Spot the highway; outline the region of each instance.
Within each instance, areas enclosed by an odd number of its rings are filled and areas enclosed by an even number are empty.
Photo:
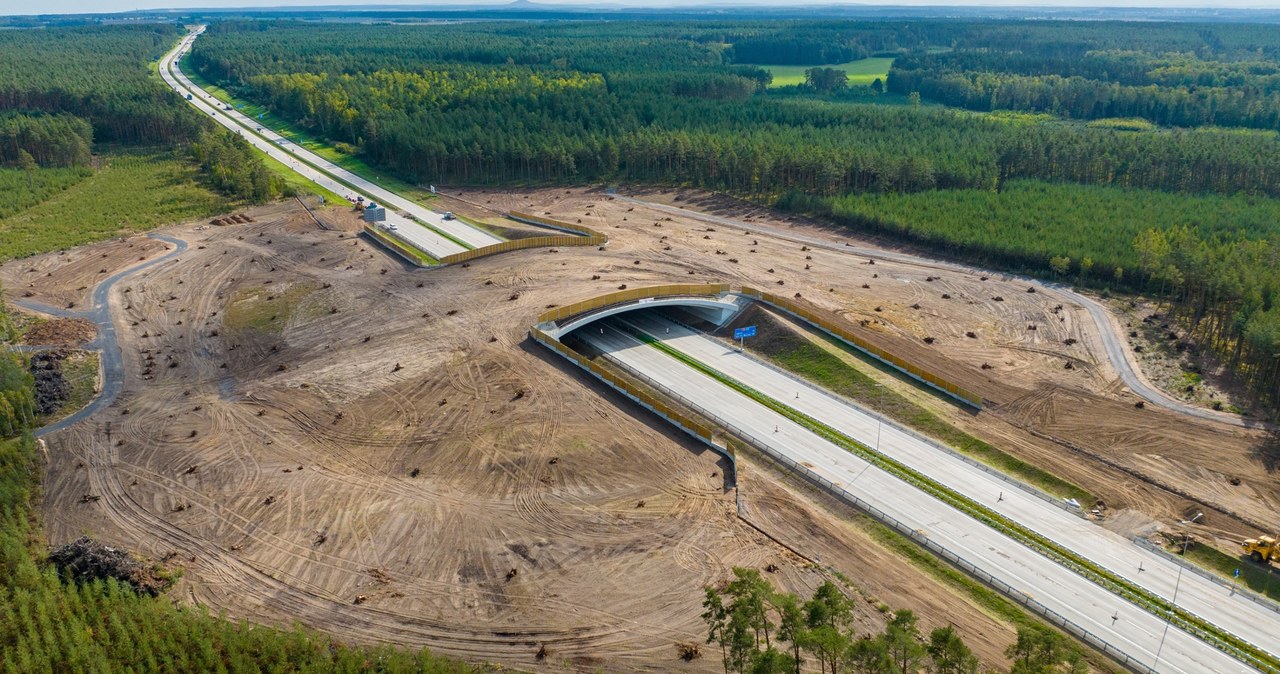
[[[660,338],[668,345],[733,378],[824,423],[869,447],[878,447],[882,453],[1021,524],[1143,588],[1169,600],[1178,587],[1178,605],[1272,653],[1280,654],[1280,612],[1231,591],[1230,587],[1196,574],[1179,574],[1179,565],[1075,514],[1001,476],[985,470],[892,423],[879,423],[876,417],[844,399],[773,368],[731,348],[727,344],[650,312],[632,312],[623,319],[645,332]]]
[[[1261,420],[1247,419],[1228,413],[1196,407],[1171,397],[1148,382],[1136,365],[1136,358],[1129,349],[1124,332],[1108,310],[1099,302],[1063,284],[1046,282],[1033,278],[1006,274],[1084,307],[1096,327],[1109,361],[1119,377],[1132,392],[1152,404],[1184,415],[1240,427],[1274,429],[1278,426]],[[782,228],[720,216],[616,194],[615,198],[656,210],[692,219],[767,235],[811,246],[866,258],[880,259],[927,268],[971,274],[986,273],[991,271],[960,264],[930,259],[908,254],[834,242],[827,238],[802,234]]]
[[[600,335],[594,324],[578,333],[617,361],[668,388],[774,451],[812,470],[844,490],[886,512],[988,574],[1022,592],[1147,666],[1157,665],[1155,656],[1166,622],[1032,550],[875,467],[772,410],[609,326]],[[654,317],[627,318],[671,345],[736,378],[874,447],[877,423],[873,419],[845,401],[800,384],[733,351],[725,345]],[[1039,498],[931,447],[901,449],[921,442],[886,423],[881,429],[880,450],[922,469],[951,487],[1024,524],[1061,521],[1071,530],[1105,532]],[[1216,615],[1237,611],[1248,620],[1230,620],[1223,627],[1269,650],[1280,616],[1250,602],[1231,599],[1227,589],[1187,573],[1181,576],[1177,604]],[[1156,670],[1163,672],[1232,672],[1253,670],[1191,635],[1171,627]],[[1135,558],[1131,569],[1116,572],[1129,577],[1151,573],[1151,579],[1134,580],[1172,593],[1172,584],[1178,582],[1176,566],[1153,554],[1149,562]],[[1099,544],[1106,554],[1090,549],[1083,552],[1123,566],[1131,558],[1129,549],[1151,555],[1116,536]]]
[[[305,149],[236,110],[226,110],[224,104],[191,82],[182,72],[178,62],[179,55],[189,50],[200,31],[195,31],[186,37],[160,61],[159,69],[162,79],[180,95],[192,94],[191,104],[226,128],[240,135],[257,148],[314,183],[340,195],[362,195],[368,200],[387,207],[387,221],[397,225],[396,234],[437,258],[474,248],[500,243],[502,239],[455,219],[446,221],[442,215],[385,189]]]

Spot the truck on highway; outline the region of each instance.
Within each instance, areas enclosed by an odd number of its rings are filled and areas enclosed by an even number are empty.
[[[1242,548],[1247,555],[1256,563],[1268,563],[1272,561],[1280,560],[1280,546],[1278,546],[1276,538],[1269,536],[1262,536],[1255,539],[1248,539],[1242,542]]]
[[[443,219],[446,220],[453,220],[455,219],[455,215],[451,212],[444,212],[443,215]]]

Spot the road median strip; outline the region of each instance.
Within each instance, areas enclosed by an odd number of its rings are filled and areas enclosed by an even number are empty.
[[[224,115],[227,119],[245,132],[254,136],[269,144],[273,144],[288,156],[331,179],[355,193],[366,197],[371,202],[384,200],[375,197],[344,179],[313,163],[307,159],[272,141],[230,115]],[[410,219],[416,224],[438,235],[467,250],[475,249],[473,245],[467,243],[444,231],[438,229],[414,217]],[[167,67],[162,58],[160,67],[169,69],[170,73],[179,88],[194,96],[199,93],[208,93],[197,87],[193,89],[186,86],[174,72],[174,68],[179,67],[177,57],[169,60]],[[231,105],[226,101],[215,97],[209,100],[218,101],[226,105]],[[271,155],[260,148],[255,148],[269,157]],[[306,175],[302,176],[310,180]]]
[[[1280,658],[1201,618],[1142,588],[1034,531],[931,479],[906,465],[855,440],[835,429],[664,343],[634,326],[626,325],[624,329],[639,340],[798,424],[823,438],[994,529],[1158,617],[1169,619],[1171,623],[1246,664],[1265,672],[1280,673]]]

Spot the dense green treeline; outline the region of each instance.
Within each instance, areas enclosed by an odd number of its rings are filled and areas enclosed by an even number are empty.
[[[918,92],[926,98],[946,104],[981,111],[1001,109],[1049,113],[1079,119],[1095,119],[1115,117],[1137,117],[1160,125],[1192,128],[1211,125],[1280,130],[1280,92],[1274,89],[1276,83],[1269,76],[1266,86],[1205,86],[1196,84],[1168,86],[1149,84],[1138,86],[1085,78],[1077,75],[1064,76],[1054,73],[1029,75],[1017,73],[956,69],[948,62],[956,57],[949,54],[904,57],[895,62],[887,80],[888,91],[900,94]],[[1197,77],[1189,73],[1183,77]]]
[[[1280,407],[1280,238],[1272,234],[1270,241],[1234,240],[1207,237],[1189,227],[1179,226],[1172,228],[1152,228],[1135,237],[1133,245],[1140,258],[1139,267],[1146,286],[1168,296],[1170,318],[1187,330],[1181,345],[1214,355],[1227,365],[1229,371],[1267,402]]]
[[[1124,30],[1112,24],[1084,27],[1061,24],[1031,24],[1020,29],[1010,24],[997,24],[988,30],[969,33],[946,52],[915,50],[896,60],[887,82],[890,91],[901,94],[917,92],[928,99],[973,110],[1014,110],[1049,113],[1079,119],[1135,117],[1165,126],[1196,127],[1211,125],[1277,130],[1280,123],[1280,41],[1255,26],[1144,25],[1140,30]]]
[[[912,194],[869,194],[822,200],[791,193],[780,202],[786,209],[824,213],[859,229],[906,238],[939,250],[948,250],[1004,268],[1038,272],[1046,268],[1048,258],[1065,255],[1076,261],[1091,260],[1089,273],[1109,282],[1118,279],[1132,288],[1139,283],[1140,254],[1131,244],[1139,234],[1149,229],[1164,229],[1170,222],[1184,225],[1201,240],[1280,240],[1280,201],[1246,196],[1195,196],[1109,187],[1091,187],[1030,181],[1011,181],[999,191],[973,190],[941,190]]]
[[[60,28],[41,30],[17,30],[0,32],[0,110],[58,112],[79,116],[93,125],[94,138],[100,142],[140,145],[167,145],[191,139],[203,120],[150,72],[147,64],[156,60],[178,40],[183,31],[176,25],[155,24],[128,26]]]
[[[1032,178],[1179,191],[1217,191],[1280,194],[1280,142],[1274,137],[1244,137],[1212,131],[1134,135],[1061,124],[1019,125],[945,110],[845,103],[762,93],[767,75],[738,66],[709,63],[698,41],[666,37],[667,26],[611,28],[598,35],[583,27],[464,26],[432,31],[390,27],[391,36],[359,26],[306,26],[255,24],[223,25],[196,44],[192,59],[198,70],[322,137],[354,145],[370,160],[417,182],[532,182],[624,180],[690,183],[709,188],[765,195],[796,189],[818,194],[993,187],[1010,178]],[[647,69],[632,67],[641,36],[663,45]],[[575,31],[581,33],[560,58],[548,51]],[[575,69],[568,64],[613,64],[599,71]],[[517,29],[531,33],[519,44],[511,36]]]
[[[22,164],[25,153],[36,165],[44,167],[75,167],[89,165],[93,138],[91,126],[81,118],[66,114],[48,115],[43,114],[31,115],[8,113],[0,113],[0,164]]]
[[[717,645],[726,674],[798,674],[816,669],[823,674],[908,674],[926,671],[935,674],[978,674],[980,663],[953,626],[939,627],[924,636],[915,613],[904,608],[889,615],[882,633],[857,636],[854,630],[855,612],[853,603],[834,582],[824,581],[807,601],[794,594],[776,591],[758,570],[734,567],[733,579],[717,588],[705,588],[702,617],[708,628],[707,643]],[[1018,627],[1016,642],[1005,651],[1015,674],[1078,674],[1090,671],[1082,655],[1059,634],[1038,626]]]
[[[0,165],[56,167],[89,166],[95,141],[113,146],[179,149],[201,138],[202,145],[223,148],[215,155],[225,161],[203,162],[206,182],[233,198],[259,202],[279,193],[279,185],[259,178],[266,170],[260,159],[245,145],[195,111],[155,75],[153,63],[176,43],[184,30],[173,24],[103,26],[0,31]],[[211,131],[226,137],[216,141],[209,139]]]
[[[283,182],[269,170],[251,146],[235,135],[219,130],[210,129],[201,132],[196,141],[190,144],[192,154],[215,189],[225,193],[234,194],[258,203],[264,202],[288,189]]]

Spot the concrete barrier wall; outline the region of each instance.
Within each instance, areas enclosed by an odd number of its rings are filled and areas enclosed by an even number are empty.
[[[422,257],[434,259],[410,244],[395,237],[371,224],[367,224],[363,227],[365,233],[402,258],[414,265],[421,267],[433,266]]]
[[[566,231],[572,234],[539,236],[505,241],[492,245],[479,247],[443,257],[438,260],[438,265],[449,265],[516,250],[561,246],[600,246],[608,242],[607,235],[589,228],[513,211],[508,216],[516,220]],[[415,255],[416,248],[389,232],[383,231],[372,225],[365,225],[365,231],[382,243],[417,266],[434,266]]]
[[[459,263],[516,250],[560,246],[599,246],[607,243],[608,237],[603,233],[581,226],[519,212],[511,212],[507,216],[515,220],[548,227],[572,233],[567,235],[550,235],[511,240],[458,253],[441,258],[440,263],[444,265]]]
[[[507,214],[509,218],[530,224],[545,226],[585,236],[591,236],[595,235],[604,236],[603,234],[582,225],[578,225],[517,211],[513,211]]]
[[[553,350],[607,384],[675,425],[685,432],[704,442],[735,464],[735,480],[736,478],[736,457],[727,443],[719,444],[713,441],[713,431],[710,427],[698,420],[672,407],[629,380],[599,365],[536,327],[532,327],[529,335],[536,341]]]
[[[580,246],[601,245],[607,242],[607,238],[602,234],[595,234],[586,236],[562,235],[556,235],[533,237],[506,241],[465,251],[440,258],[440,263],[446,265],[469,261],[479,258],[511,251],[534,248],[561,246]]]
[[[670,296],[717,295],[731,291],[730,284],[675,284],[624,290],[611,293],[547,311],[538,317],[539,324],[551,321],[556,321],[607,306],[649,298]]]

